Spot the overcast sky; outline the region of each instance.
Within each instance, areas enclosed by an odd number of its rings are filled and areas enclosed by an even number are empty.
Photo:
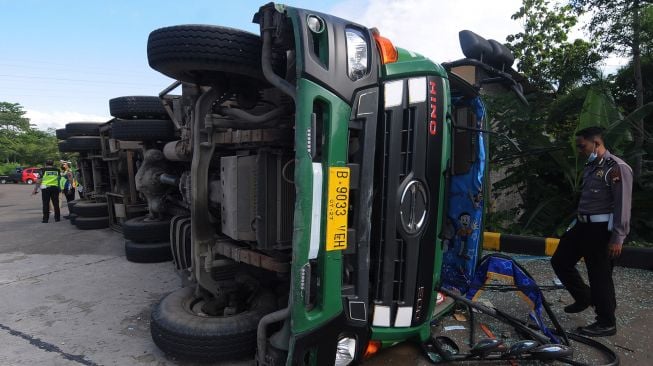
[[[197,0],[193,1],[166,0],[114,1],[66,0],[53,1],[39,0],[0,0],[0,35],[0,101],[19,103],[26,109],[27,115],[38,128],[60,128],[70,121],[105,121],[109,119],[108,99],[129,95],[156,95],[173,81],[148,67],[146,52],[147,37],[153,29],[176,24],[211,24],[228,26],[258,33],[257,25],[251,23],[252,16],[265,1],[240,0],[234,1]],[[326,0],[316,1],[297,0],[282,2],[289,5],[333,14],[369,27],[376,27],[397,46],[420,53],[438,62],[449,61],[463,57],[458,42],[458,31],[468,29],[488,38],[504,42],[507,35],[520,31],[521,25],[509,18],[521,5],[521,0]]]

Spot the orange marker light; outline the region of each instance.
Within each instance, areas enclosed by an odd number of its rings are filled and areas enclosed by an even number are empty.
[[[393,63],[398,60],[398,53],[395,47],[390,40],[386,38],[381,36],[377,28],[372,28],[372,33],[380,52],[383,65],[384,64]]]
[[[382,342],[373,340],[368,342],[363,358],[367,359],[371,357],[379,351],[381,347],[381,343]]]

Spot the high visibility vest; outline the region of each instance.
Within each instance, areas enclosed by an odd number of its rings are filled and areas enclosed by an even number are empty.
[[[65,176],[60,176],[58,181],[59,183],[59,187],[61,191],[64,191],[66,187],[67,182],[67,178],[66,180]]]
[[[59,171],[55,168],[51,168],[47,167],[42,169],[41,184],[42,187],[59,187],[60,182],[59,181]]]

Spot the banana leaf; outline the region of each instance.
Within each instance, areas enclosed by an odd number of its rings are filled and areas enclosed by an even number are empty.
[[[593,126],[597,126],[607,128],[612,122],[623,119],[615,103],[610,91],[598,84],[591,87],[588,92],[586,97],[579,117],[578,130]]]

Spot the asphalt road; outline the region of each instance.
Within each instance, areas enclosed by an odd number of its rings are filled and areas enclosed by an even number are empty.
[[[163,354],[152,342],[149,331],[150,307],[164,295],[181,285],[170,263],[138,264],[125,261],[122,235],[109,229],[85,231],[78,230],[66,221],[41,223],[40,196],[30,196],[32,186],[9,184],[0,186],[0,365],[125,365],[190,366],[195,364],[172,359]],[[601,340],[618,351],[623,365],[653,365],[653,358],[650,354],[652,321],[650,315],[653,308],[653,272],[621,268],[615,270],[618,300],[618,335]],[[364,364],[369,365],[429,365],[414,344],[402,344],[382,351]],[[592,321],[592,312],[588,310],[580,314],[567,315],[560,309],[572,300],[563,289],[545,293],[564,327],[569,330]],[[553,275],[546,258],[519,257],[540,285],[550,285]],[[500,308],[523,316],[527,311],[513,293],[486,293],[485,299]],[[449,336],[457,340],[465,339],[467,330],[445,330],[448,325],[468,325],[449,317],[433,328],[435,333]],[[510,339],[514,334],[489,318],[478,316],[479,322],[483,322],[500,337]],[[590,364],[601,364],[591,351],[578,348],[576,355]],[[253,361],[241,361],[228,365],[253,365]],[[477,330],[477,339],[486,337]]]

